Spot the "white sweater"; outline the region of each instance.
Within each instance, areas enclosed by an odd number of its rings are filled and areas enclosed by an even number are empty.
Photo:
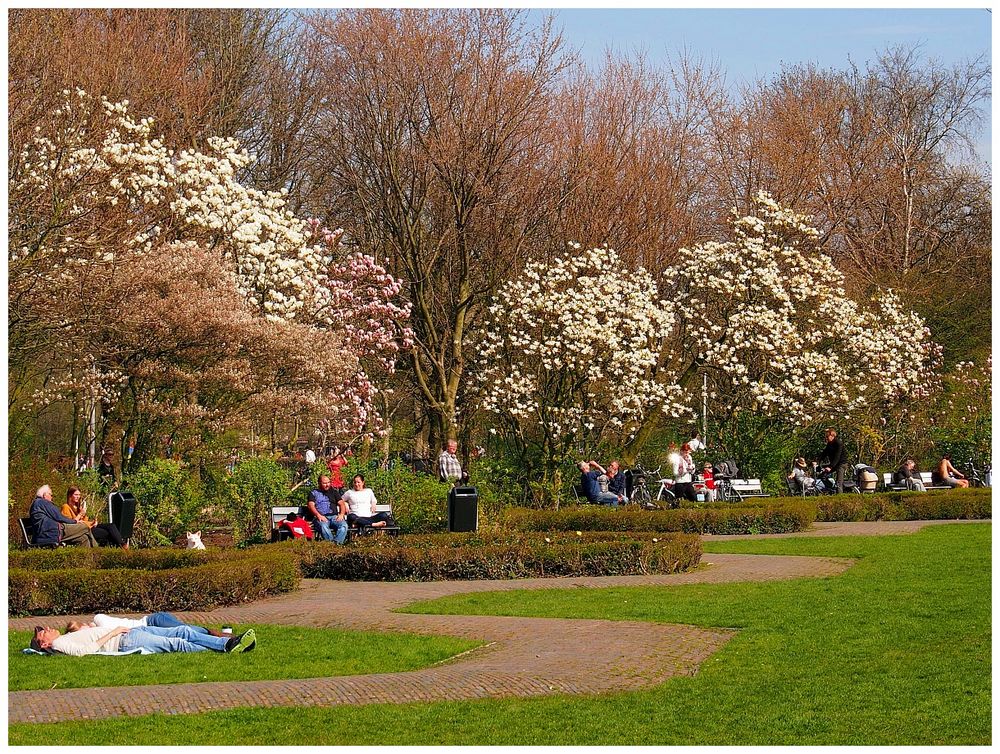
[[[100,651],[107,651],[111,652],[118,651],[121,635],[116,635],[102,645],[97,642],[111,631],[114,627],[105,627],[97,626],[83,629],[62,635],[53,641],[51,646],[54,651],[67,655],[80,656],[94,654]]]

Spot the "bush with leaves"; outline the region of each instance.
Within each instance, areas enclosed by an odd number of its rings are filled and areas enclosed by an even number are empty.
[[[200,491],[190,473],[178,461],[165,459],[153,459],[128,476],[126,487],[135,495],[137,502],[136,516],[131,541],[136,545],[142,547],[170,545],[193,525],[200,512]]]
[[[270,507],[288,504],[290,488],[290,474],[272,459],[260,457],[241,461],[235,468],[226,486],[225,498],[227,514],[232,522],[234,542],[239,548],[269,541],[271,526]]]

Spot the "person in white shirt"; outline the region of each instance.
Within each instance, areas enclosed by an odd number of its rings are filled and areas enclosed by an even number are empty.
[[[79,656],[95,654],[99,652],[125,652],[137,649],[144,649],[152,653],[192,652],[209,651],[236,653],[251,651],[255,646],[255,631],[251,629],[238,636],[228,637],[217,637],[195,631],[194,627],[185,625],[168,628],[119,626],[112,628],[96,626],[88,626],[63,634],[56,629],[36,625],[30,648],[43,652]]]
[[[372,490],[365,487],[365,479],[363,475],[357,473],[352,480],[352,489],[345,491],[341,499],[348,507],[347,522],[350,527],[362,527],[383,528],[389,525],[396,525],[390,512],[375,512],[377,501]]]
[[[696,468],[691,455],[690,445],[686,443],[680,447],[680,453],[671,456],[671,461],[674,479],[673,493],[679,500],[682,496],[691,501],[696,500],[696,494],[693,483],[693,476]]]
[[[706,445],[700,438],[700,434],[696,429],[692,433],[690,438],[687,443],[692,453],[695,453],[706,449]]]
[[[310,465],[316,462],[317,458],[316,453],[310,448],[306,448],[305,455],[305,462]]]
[[[124,627],[130,628],[143,627],[169,628],[186,625],[198,632],[222,638],[223,633],[216,630],[185,623],[169,612],[157,612],[152,614],[135,619],[112,616],[105,614],[96,614],[92,622],[84,623],[73,621],[67,624],[67,631],[70,632],[89,627],[111,628]]]

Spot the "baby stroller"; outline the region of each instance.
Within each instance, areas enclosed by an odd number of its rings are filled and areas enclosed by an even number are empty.
[[[716,500],[724,502],[737,502],[742,501],[743,497],[732,485],[732,479],[738,478],[739,470],[735,462],[729,458],[718,462],[713,465],[713,478],[715,483],[716,493]]]
[[[818,482],[822,484],[822,492],[826,494],[837,494],[837,487],[836,470],[833,469],[828,472],[822,471],[818,464],[814,462],[814,477]],[[861,489],[858,482],[858,471],[853,467],[848,467],[852,473],[845,472],[843,482],[843,494],[861,494]]]

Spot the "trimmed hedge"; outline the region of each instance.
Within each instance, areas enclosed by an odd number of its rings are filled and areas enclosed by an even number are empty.
[[[209,557],[207,562],[170,567],[165,556],[156,570],[124,566],[94,569],[86,557],[80,558],[74,567],[62,567],[38,558],[50,568],[11,567],[8,574],[10,615],[91,613],[98,612],[136,612],[200,610],[252,601],[275,594],[295,590],[300,578],[297,561],[286,552],[261,550],[244,553],[239,557]],[[78,548],[73,548],[78,554],[87,555]]]
[[[633,531],[682,532],[702,534],[749,534],[798,532],[807,529],[816,518],[816,505],[813,499],[795,499],[776,499],[741,507],[719,506],[652,511],[586,506],[566,508],[555,511],[524,509],[510,509],[506,515],[506,526],[522,531]]]
[[[978,489],[932,490],[924,493],[916,492],[888,492],[860,495],[841,495],[813,498],[818,508],[817,521],[939,520],[944,519],[991,519],[991,488]]]
[[[535,577],[627,575],[677,572],[696,567],[700,561],[703,547],[696,536],[681,534],[651,534],[643,539],[604,534],[596,537],[545,537],[541,535],[497,538],[484,537],[454,538],[449,546],[436,546],[431,538],[380,538],[350,547],[340,547],[327,543],[286,543],[300,556],[303,575],[308,577],[364,581],[426,581],[439,580],[508,579]]]
[[[36,549],[9,553],[8,564],[10,568],[24,568],[34,570],[53,570],[70,568],[158,570],[183,568],[223,561],[231,562],[243,555],[231,549],[196,550],[168,548],[122,550],[118,548],[88,548],[71,546],[48,549]]]

